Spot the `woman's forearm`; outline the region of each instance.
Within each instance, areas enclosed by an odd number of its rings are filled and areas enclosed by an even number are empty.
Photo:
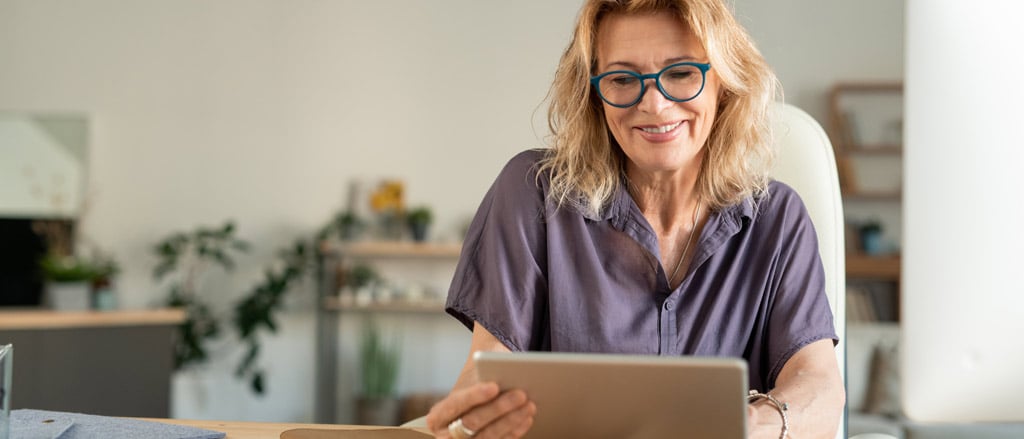
[[[832,439],[836,437],[845,401],[845,390],[839,373],[831,340],[821,340],[803,348],[788,361],[781,371],[774,388],[769,393],[787,406],[786,415],[788,422],[788,438],[799,439]],[[749,439],[779,439],[784,420],[775,405],[764,399],[760,399],[752,404]]]

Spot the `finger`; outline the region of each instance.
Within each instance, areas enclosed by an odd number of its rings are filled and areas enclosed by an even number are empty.
[[[446,432],[448,424],[473,407],[493,399],[499,394],[499,389],[496,383],[480,383],[465,388],[453,391],[446,397],[432,407],[427,416],[428,428],[436,434],[442,431]]]
[[[462,414],[461,418],[463,425],[472,430],[477,432],[481,431],[494,421],[501,418],[526,404],[528,400],[526,393],[521,390],[511,390],[503,393],[497,398],[492,401],[485,404],[478,405],[468,412]]]
[[[529,402],[506,414],[485,428],[484,431],[480,432],[475,439],[510,438],[520,438],[526,435],[533,424],[536,411],[536,406],[534,402]]]
[[[523,413],[518,413],[513,415],[522,416],[522,420],[515,422],[516,427],[514,427],[509,437],[516,439],[525,436],[534,423],[534,418],[536,414],[536,407],[535,403],[531,402],[528,405],[522,409]]]

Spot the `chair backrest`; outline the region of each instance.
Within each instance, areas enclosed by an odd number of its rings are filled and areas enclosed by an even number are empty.
[[[832,308],[836,330],[841,343],[835,348],[841,374],[845,382],[845,335],[846,330],[845,309],[845,235],[843,208],[834,153],[829,139],[819,123],[805,112],[791,105],[779,103],[774,108],[772,126],[777,155],[773,176],[776,180],[783,182],[794,188],[803,200],[814,224],[818,236],[820,253],[826,277],[826,292]],[[836,438],[842,438],[844,433],[845,416]]]

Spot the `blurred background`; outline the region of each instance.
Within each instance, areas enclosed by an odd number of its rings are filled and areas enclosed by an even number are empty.
[[[59,308],[45,294],[54,272],[38,269],[39,258],[55,253],[89,263],[90,300],[63,309],[97,308],[110,312],[183,306],[192,329],[219,327],[218,333],[199,338],[205,358],[181,349],[182,335],[175,331],[177,366],[167,389],[133,390],[168,398],[166,417],[294,422],[356,422],[360,396],[390,395],[415,411],[452,386],[465,358],[470,332],[440,311],[464,229],[494,177],[512,154],[546,144],[546,96],[558,59],[569,39],[580,1],[326,1],[0,0],[0,220],[4,251],[0,303],[12,310]],[[734,9],[782,80],[786,101],[808,111],[848,148],[847,179],[871,184],[887,177],[892,184],[859,192],[845,184],[854,258],[865,263],[850,278],[873,301],[858,319],[894,320],[899,267],[900,219],[899,177],[900,86],[903,76],[904,2],[888,0],[848,2],[734,0]],[[417,244],[407,224],[423,206],[432,220],[423,243]],[[124,336],[114,330],[97,339],[116,357]],[[856,157],[859,146],[895,148]],[[894,115],[882,121],[869,120],[879,106]],[[25,329],[0,323],[0,336]],[[252,363],[246,363],[254,343],[260,345]]]

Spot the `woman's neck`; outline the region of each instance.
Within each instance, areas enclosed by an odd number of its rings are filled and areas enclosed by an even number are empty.
[[[697,205],[700,201],[697,186],[697,178],[699,167],[693,165],[692,169],[681,169],[676,171],[647,173],[627,166],[626,177],[628,189],[631,195],[643,214],[656,230],[664,230],[681,228],[689,229],[694,220],[693,216]]]

